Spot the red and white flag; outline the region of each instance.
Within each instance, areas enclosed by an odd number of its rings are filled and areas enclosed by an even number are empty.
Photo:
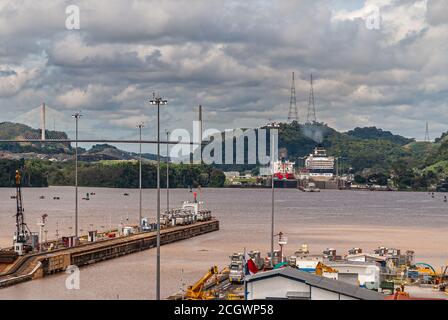
[[[248,275],[252,275],[257,273],[258,271],[258,269],[254,262],[249,256],[246,252],[245,255],[245,259],[246,263],[245,268],[245,274]]]

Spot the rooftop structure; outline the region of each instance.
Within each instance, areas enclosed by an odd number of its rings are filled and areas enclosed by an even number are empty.
[[[289,299],[312,300],[383,300],[385,295],[336,280],[330,279],[295,269],[290,267],[276,269],[256,274],[247,278],[245,288],[248,300],[261,299]]]

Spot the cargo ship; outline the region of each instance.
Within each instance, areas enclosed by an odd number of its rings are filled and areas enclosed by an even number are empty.
[[[274,188],[297,188],[298,181],[295,175],[294,163],[283,159],[281,161],[277,161],[273,163],[273,168],[274,176],[273,174],[274,184]]]

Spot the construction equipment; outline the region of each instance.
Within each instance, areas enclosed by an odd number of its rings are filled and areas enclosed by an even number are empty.
[[[338,270],[337,270],[326,265],[321,262],[318,262],[318,263],[316,266],[315,274],[321,276],[323,276],[323,273],[338,273]]]
[[[393,300],[399,300],[405,298],[410,298],[410,296],[408,292],[405,292],[405,283],[401,283],[399,288],[396,288],[395,292],[393,296]]]
[[[16,186],[16,202],[17,206],[16,219],[16,231],[14,235],[14,251],[19,255],[23,255],[28,252],[32,250],[32,248],[29,244],[30,236],[31,233],[24,219],[24,211],[22,203],[21,184],[21,176],[19,170],[16,170],[15,178]]]
[[[426,263],[415,263],[415,267],[419,274],[424,274],[430,276],[436,276],[437,274],[437,273],[434,268],[430,265]]]
[[[192,286],[188,287],[185,295],[185,299],[188,300],[209,300],[214,299],[214,295],[209,291],[204,290],[205,283],[214,275],[218,273],[218,266],[214,266],[210,268],[210,269],[203,277]]]
[[[244,254],[242,253],[234,253],[229,257],[231,258],[231,262],[229,266],[230,271],[229,272],[229,279],[230,283],[234,283],[238,284],[243,282],[245,274],[244,269]]]
[[[441,272],[437,274],[434,278],[434,284],[435,284],[434,288],[439,290],[443,292],[447,292],[448,294],[447,288],[448,290],[448,275],[447,270],[448,272],[448,266],[443,266],[445,267],[441,267]]]

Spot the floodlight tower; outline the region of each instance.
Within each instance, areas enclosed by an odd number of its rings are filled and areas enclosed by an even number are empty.
[[[139,228],[141,228],[142,218],[142,128],[144,127],[144,123],[142,122],[137,125],[139,129],[139,218],[138,222]]]
[[[151,105],[157,105],[157,249],[156,272],[156,300],[160,300],[160,105],[166,105],[168,101],[163,99],[159,96],[156,97],[154,92],[153,95],[153,99],[149,101]]]
[[[81,112],[77,112],[72,115],[72,116],[75,120],[76,131],[75,146],[75,237],[77,240],[78,236],[78,122],[82,115]]]

